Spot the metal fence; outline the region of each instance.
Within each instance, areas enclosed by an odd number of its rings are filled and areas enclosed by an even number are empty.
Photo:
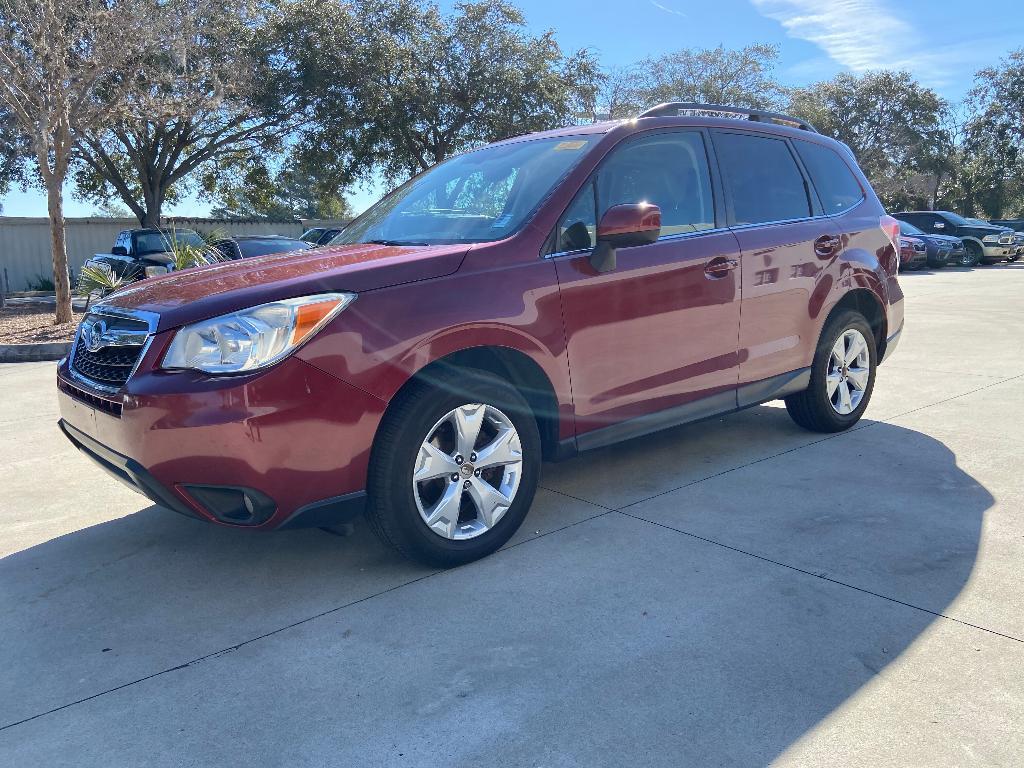
[[[42,217],[0,217],[0,287],[10,291],[27,290],[41,278],[52,279],[52,266],[48,218]],[[125,229],[138,228],[136,219],[95,218],[70,218],[65,221],[69,267],[74,279],[86,260],[95,253],[109,252],[119,232]],[[221,220],[201,218],[173,218],[163,225],[205,231],[219,230],[229,235],[273,234],[297,237],[308,227],[338,223],[311,221],[277,223],[260,220]]]

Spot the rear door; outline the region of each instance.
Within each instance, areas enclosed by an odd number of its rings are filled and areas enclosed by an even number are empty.
[[[695,417],[702,407],[715,412],[735,407],[739,310],[738,241],[715,214],[715,189],[709,169],[706,134],[699,130],[677,130],[647,134],[627,139],[614,148],[563,215],[555,234],[555,260],[562,301],[579,444],[584,448],[607,442],[655,428],[650,422],[635,422],[613,435],[600,429],[658,412],[668,422]],[[654,244],[618,249],[616,269],[598,274],[588,262],[599,214],[620,203],[656,203],[662,210],[662,237]]]
[[[762,395],[784,382],[785,376],[808,366],[816,343],[814,320],[809,309],[816,279],[826,263],[841,256],[843,244],[837,221],[825,216],[788,139],[779,136],[722,129],[711,132],[724,184],[728,222],[738,240],[742,253],[742,303],[739,339],[739,398],[741,406],[763,399]]]

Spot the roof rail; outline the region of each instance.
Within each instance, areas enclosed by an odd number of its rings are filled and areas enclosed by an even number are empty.
[[[722,105],[691,102],[666,102],[649,109],[637,116],[641,118],[654,117],[675,116],[682,112],[694,111],[699,112],[715,112],[741,115],[745,115],[748,120],[759,122],[775,122],[792,125],[804,130],[819,133],[811,124],[801,119],[784,114],[761,110]]]

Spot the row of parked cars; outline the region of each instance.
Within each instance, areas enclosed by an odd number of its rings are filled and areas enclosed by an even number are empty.
[[[97,268],[128,281],[164,274],[175,269],[177,251],[184,247],[204,256],[207,262],[233,260],[286,252],[301,251],[328,244],[342,229],[317,227],[307,230],[298,239],[276,235],[254,235],[227,237],[208,242],[193,230],[174,228],[144,228],[125,230],[119,233],[109,253],[97,253],[86,262],[86,266]]]
[[[910,211],[892,214],[900,223],[900,270],[911,270],[944,267],[948,265],[971,267],[981,264],[992,264],[1004,261],[1013,262],[1024,256],[1024,219],[986,220],[974,218],[966,218],[950,211]]]

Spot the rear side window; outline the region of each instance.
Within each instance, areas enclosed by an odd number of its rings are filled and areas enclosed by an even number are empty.
[[[616,148],[597,174],[597,201],[602,213],[615,205],[647,202],[658,205],[661,209],[662,237],[711,229],[715,226],[714,209],[706,151],[701,133],[689,131],[651,135],[643,137]]]
[[[714,141],[721,171],[727,186],[727,195],[731,198],[734,223],[740,225],[785,221],[809,217],[811,210],[804,179],[785,140],[745,134],[716,132]]]
[[[831,148],[804,141],[795,141],[794,145],[816,189],[826,214],[842,212],[851,208],[863,199],[864,195],[862,188],[844,160]]]

